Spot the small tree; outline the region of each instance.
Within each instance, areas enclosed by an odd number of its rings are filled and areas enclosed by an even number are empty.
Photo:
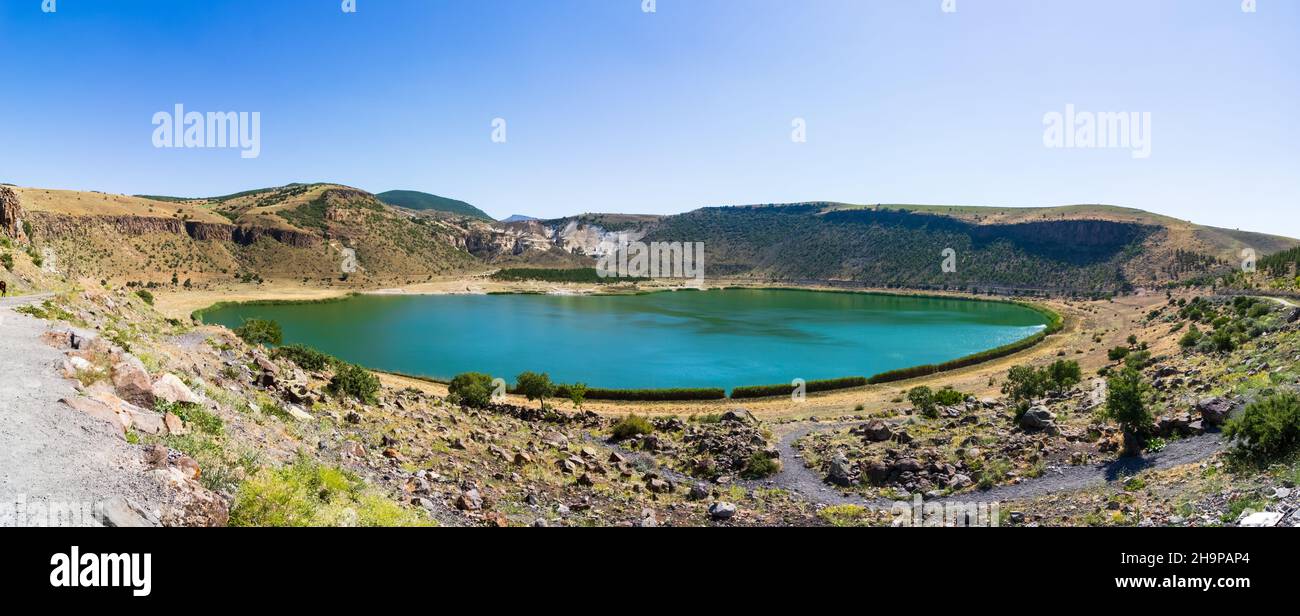
[[[1185,334],[1181,338],[1179,343],[1182,348],[1187,349],[1195,347],[1200,341],[1203,335],[1199,328],[1193,323]]]
[[[283,335],[281,327],[276,321],[256,319],[246,319],[242,325],[235,330],[235,334],[249,344],[256,345],[280,345],[283,341]]]
[[[589,388],[585,383],[576,383],[566,387],[568,397],[576,409],[580,409],[585,403],[587,393]]]
[[[1108,379],[1108,389],[1106,405],[1106,416],[1116,422],[1124,432],[1126,455],[1135,455],[1134,446],[1143,437],[1148,434],[1153,423],[1153,419],[1149,406],[1151,388],[1145,381],[1141,373],[1130,367],[1125,367],[1116,375]]]
[[[449,392],[455,401],[473,407],[484,407],[490,404],[493,391],[492,377],[486,374],[472,372],[458,375],[454,377],[449,386]]]
[[[1001,390],[1003,394],[1007,395],[1015,402],[1027,402],[1045,395],[1048,389],[1048,376],[1046,371],[1037,370],[1031,366],[1016,366],[1011,368]]]
[[[540,374],[526,371],[518,375],[516,381],[516,391],[525,396],[529,401],[539,400],[543,411],[545,408],[545,399],[553,395],[556,387],[551,381],[549,375],[545,373]]]
[[[1048,367],[1047,372],[1050,388],[1054,391],[1063,391],[1081,382],[1082,375],[1080,367],[1077,361],[1067,361],[1061,360],[1055,362]]]

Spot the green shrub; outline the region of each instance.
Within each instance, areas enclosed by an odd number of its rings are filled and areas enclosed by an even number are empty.
[[[0,264],[7,270],[11,272],[13,271],[14,265],[13,257],[11,253],[5,252],[7,253],[0,254]]]
[[[454,402],[477,408],[485,407],[491,403],[493,391],[492,383],[493,379],[490,375],[474,372],[460,374],[453,378],[449,386],[449,393]]]
[[[288,359],[304,370],[313,371],[319,371],[335,364],[337,360],[331,356],[306,346],[298,345],[288,345],[275,349],[272,356],[279,359]]]
[[[335,396],[350,396],[362,402],[374,404],[380,385],[378,377],[368,370],[354,364],[339,362],[329,385],[328,390]]]
[[[733,388],[730,398],[735,399],[747,399],[767,397],[782,397],[791,395],[796,388],[791,384],[777,384],[775,385],[745,386]],[[843,378],[809,381],[805,383],[805,393],[812,393],[859,387],[865,387],[868,383],[868,379],[864,377],[843,377]]]
[[[294,463],[277,469],[269,468],[261,470],[241,485],[230,511],[230,526],[299,527],[356,526],[426,526],[432,524],[427,519],[366,488],[365,483],[350,472],[315,462],[301,454]]]
[[[135,294],[148,305],[153,306],[155,301],[153,294],[149,290],[141,289],[137,290]]]
[[[933,399],[936,404],[944,406],[954,406],[963,403],[967,395],[950,387],[946,387],[934,393]]]
[[[1131,350],[1129,347],[1116,347],[1108,350],[1108,359],[1111,361],[1120,361],[1127,357]]]
[[[1180,338],[1179,343],[1182,348],[1187,349],[1195,347],[1200,341],[1203,335],[1199,328],[1193,323],[1186,333]]]
[[[1293,392],[1282,392],[1265,397],[1250,404],[1241,413],[1229,420],[1224,429],[1224,434],[1233,444],[1233,455],[1239,459],[1261,464],[1267,464],[1290,455],[1300,446],[1300,396]]]
[[[751,479],[760,479],[768,477],[777,473],[781,470],[781,464],[779,460],[768,457],[764,452],[754,452],[747,461],[746,465],[741,474],[744,478]]]
[[[628,439],[638,435],[649,434],[654,433],[654,427],[646,417],[634,414],[630,414],[613,426],[611,433],[611,440],[616,442]]]
[[[586,400],[617,400],[617,402],[675,402],[675,400],[722,400],[727,398],[727,391],[716,387],[696,387],[692,389],[688,387],[680,387],[676,389],[650,390],[623,390],[599,389],[599,387],[589,387],[586,391]],[[556,391],[556,395],[563,395],[564,386],[560,386]]]
[[[1230,352],[1236,349],[1236,344],[1229,330],[1220,328],[1214,331],[1209,337],[1210,343],[1214,351],[1223,352]]]
[[[181,418],[190,429],[214,436],[218,436],[224,433],[224,421],[218,416],[208,411],[203,406],[196,404],[176,403],[160,400],[155,403],[155,411],[163,414],[172,413]]]
[[[919,386],[908,391],[907,397],[915,410],[926,417],[937,417],[938,413],[933,391],[929,387],[923,386]]]
[[[847,504],[826,507],[818,511],[818,517],[832,526],[839,527],[852,527],[869,526],[873,520],[873,511],[861,505]]]
[[[256,319],[247,319],[241,326],[235,329],[235,334],[249,344],[254,345],[280,345],[283,341],[283,334],[280,326],[276,321]]]
[[[1124,360],[1125,366],[1139,371],[1144,369],[1152,363],[1152,355],[1150,351],[1144,350],[1131,352]]]

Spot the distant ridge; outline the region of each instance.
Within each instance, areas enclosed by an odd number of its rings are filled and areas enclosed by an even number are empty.
[[[466,202],[417,191],[401,190],[393,190],[377,194],[377,198],[384,203],[392,206],[421,211],[439,211],[489,221],[496,220],[481,210]]]
[[[515,214],[501,221],[501,222],[505,223],[522,222],[540,220],[530,216]]]

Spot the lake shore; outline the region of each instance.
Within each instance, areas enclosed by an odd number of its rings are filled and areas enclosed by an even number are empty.
[[[588,401],[584,408],[603,414],[620,415],[634,412],[653,416],[711,414],[741,406],[765,417],[796,419],[865,416],[905,404],[899,401],[907,389],[922,385],[934,388],[951,387],[982,398],[999,395],[1000,381],[1011,366],[1063,358],[1079,360],[1086,373],[1109,363],[1104,350],[1123,342],[1119,332],[1133,326],[1150,307],[1165,300],[1162,296],[1130,296],[1112,301],[1033,298],[1033,302],[1062,316],[1062,330],[1027,349],[967,367],[893,383],[809,394],[803,403],[795,403],[785,397],[738,400],[655,402]],[[239,285],[218,291],[158,292],[157,307],[170,317],[188,319],[190,313],[224,302],[288,301],[309,302],[344,298],[353,293],[381,295],[453,295],[507,293],[540,293],[562,295],[587,295],[612,292],[641,293],[695,288],[657,282],[613,289],[605,285],[495,281],[483,276],[461,276],[412,285],[363,289],[306,287],[290,284]],[[1024,298],[939,291],[887,289],[849,289],[828,285],[793,285],[778,282],[725,280],[707,282],[702,289],[741,288],[843,292],[1021,302]],[[446,386],[429,380],[380,372],[382,380],[395,385],[414,387],[436,395],[446,395]],[[512,397],[512,403],[529,404],[525,399]],[[1103,339],[1099,344],[1092,341],[1099,333]]]

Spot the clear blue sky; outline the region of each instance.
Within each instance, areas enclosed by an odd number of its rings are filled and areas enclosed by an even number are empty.
[[[957,12],[945,15],[940,0],[658,0],[656,14],[642,13],[640,0],[358,0],[357,14],[343,14],[339,0],[58,0],[57,14],[42,14],[39,0],[1,0],[0,5],[0,180],[21,185],[200,197],[298,181],[335,181],[374,191],[413,189],[464,199],[495,215],[557,216],[588,211],[674,213],[708,205],[816,200],[997,205],[1046,205],[1099,202],[1133,206],[1209,224],[1300,236],[1300,1],[1259,0],[1257,13],[1242,13],[1240,0],[956,0]],[[179,102],[196,111],[261,111],[262,155],[245,161],[233,150],[153,149],[151,117]],[[1068,104],[1081,110],[1151,112],[1153,145],[1149,160],[1134,160],[1127,151],[1045,149],[1042,116]],[[491,121],[507,119],[509,143],[491,143]],[[808,143],[791,143],[792,119],[808,121]]]

